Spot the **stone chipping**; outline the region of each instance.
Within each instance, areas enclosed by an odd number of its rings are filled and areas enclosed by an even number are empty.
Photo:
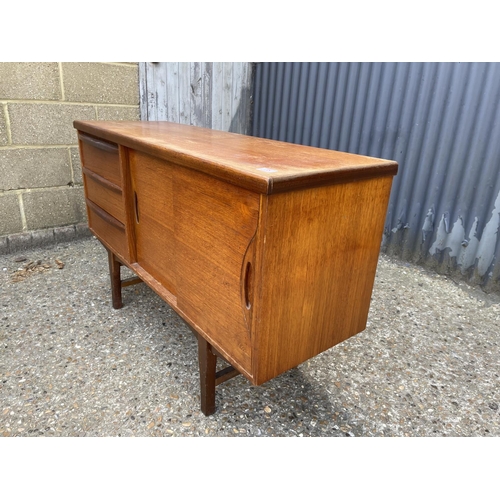
[[[500,436],[500,297],[381,254],[366,330],[257,388],[241,375],[217,387],[217,413],[206,418],[200,410],[197,347],[194,336],[180,318],[145,284],[123,289],[124,309],[114,310],[111,305],[106,251],[94,237],[0,256],[0,436],[235,436],[339,437],[378,436]]]

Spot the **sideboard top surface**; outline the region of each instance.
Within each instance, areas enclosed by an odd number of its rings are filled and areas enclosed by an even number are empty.
[[[144,121],[74,121],[74,127],[82,132],[177,163],[183,166],[201,171],[253,191],[266,194],[385,175],[393,175],[397,173],[398,165],[395,161],[376,158],[249,136],[168,122]]]

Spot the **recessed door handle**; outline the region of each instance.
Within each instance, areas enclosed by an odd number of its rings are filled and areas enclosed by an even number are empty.
[[[249,260],[246,265],[245,273],[244,278],[244,294],[245,304],[247,309],[251,309],[252,303],[252,266]]]
[[[137,194],[134,190],[134,205],[136,222],[139,223],[139,214],[138,199]]]

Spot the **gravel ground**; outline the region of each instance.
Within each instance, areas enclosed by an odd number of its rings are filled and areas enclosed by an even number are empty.
[[[207,418],[200,412],[197,349],[194,336],[172,310],[144,284],[123,289],[124,308],[118,311],[111,309],[106,251],[93,237],[87,239],[0,257],[0,436],[500,436],[500,298],[386,256],[380,257],[367,330],[258,388],[253,386],[243,377],[237,377],[217,388],[217,413]]]

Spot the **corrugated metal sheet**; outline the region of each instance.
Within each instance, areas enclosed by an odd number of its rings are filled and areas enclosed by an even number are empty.
[[[434,268],[439,272],[459,276],[490,290],[500,292],[500,63],[259,63],[256,67],[253,135],[372,156],[393,159],[399,162],[400,170],[394,181],[387,217],[383,248],[387,253]]]
[[[245,134],[250,132],[251,112],[251,99],[253,76],[253,64],[238,62],[221,63],[213,62],[139,62],[141,119],[152,121],[162,120]]]

